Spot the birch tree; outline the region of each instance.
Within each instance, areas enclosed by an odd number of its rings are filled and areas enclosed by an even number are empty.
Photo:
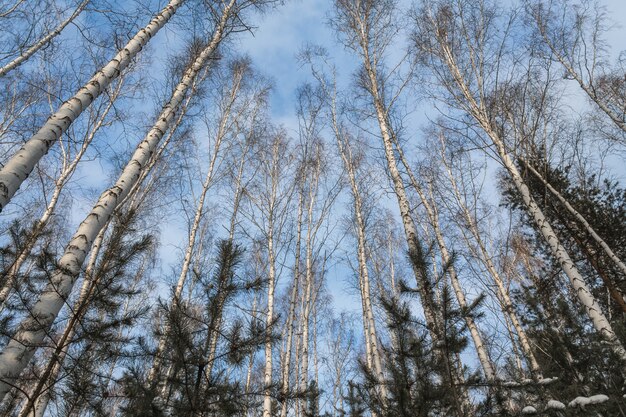
[[[282,354],[281,363],[281,371],[282,375],[281,386],[281,393],[283,400],[281,407],[281,417],[286,417],[288,410],[288,403],[287,398],[290,388],[290,370],[291,370],[294,333],[296,322],[296,316],[298,296],[300,294],[301,278],[300,266],[301,262],[301,251],[304,207],[305,203],[304,188],[303,167],[299,167],[295,178],[298,196],[295,239],[293,277],[289,299],[287,318],[285,325],[285,333],[283,337],[285,344]],[[308,160],[307,147],[303,155],[303,160]]]
[[[432,191],[432,178],[426,180],[431,182],[425,187],[419,184],[399,145],[400,144],[396,144],[399,157],[409,177],[414,190],[418,195],[426,212],[429,224],[432,229],[441,254],[442,260],[444,265],[448,265],[448,274],[458,302],[460,307],[465,310],[468,309],[468,304],[457,272],[453,262],[452,256],[443,235],[439,218],[439,210]],[[471,335],[477,354],[480,363],[487,381],[493,384],[496,380],[496,372],[488,353],[487,349],[480,331],[470,311],[464,318]]]
[[[506,87],[507,80],[501,80],[484,66],[486,55],[500,57],[503,66],[505,62],[508,32],[489,38],[486,34],[493,30],[497,19],[490,4],[483,2],[478,7],[465,2],[455,3],[445,2],[426,2],[416,13],[416,31],[414,38],[416,47],[423,58],[423,62],[448,96],[445,100],[472,118],[484,132],[496,152],[500,161],[522,197],[532,219],[550,247],[553,255],[559,262],[569,278],[579,300],[586,310],[596,330],[603,335],[618,357],[626,361],[626,351],[616,336],[613,329],[566,250],[532,197],[517,168],[502,136],[503,131],[490,112],[489,94]],[[463,25],[458,18],[462,14]]]
[[[0,355],[0,398],[4,397],[12,383],[20,374],[45,336],[47,330],[51,325],[71,290],[82,265],[96,236],[110,217],[118,202],[126,197],[139,177],[142,167],[148,163],[151,155],[174,119],[181,103],[184,99],[193,80],[209,58],[214,54],[221,41],[233,28],[231,23],[234,16],[241,11],[241,7],[251,3],[236,4],[234,0],[224,6],[220,19],[216,21],[212,38],[198,56],[193,59],[168,103],[164,107],[155,125],[137,148],[128,164],[122,172],[115,186],[103,193],[92,211],[80,225],[59,262],[60,269],[56,271],[50,283],[40,296],[30,313],[31,317],[25,319],[15,335]]]
[[[182,0],[171,0],[165,8],[151,20],[149,24],[138,32],[124,47],[117,55],[102,68],[72,97],[63,104],[30,139],[26,141],[19,151],[9,158],[0,169],[0,211],[4,209],[22,183],[33,170],[39,161],[77,118],[121,73],[148,42],[170,19],[183,2]]]
[[[290,201],[294,192],[294,185],[290,180],[295,156],[291,150],[289,141],[283,131],[270,132],[268,137],[258,144],[259,148],[255,152],[254,169],[257,173],[256,178],[245,191],[246,206],[242,213],[251,223],[259,234],[263,245],[266,258],[267,290],[267,299],[265,311],[265,324],[268,329],[273,329],[276,323],[275,310],[275,295],[277,280],[282,270],[279,260],[285,251],[284,241],[291,208]],[[273,360],[274,342],[269,331],[265,340],[263,383],[263,417],[268,417],[272,415],[272,394],[274,387],[273,373],[274,369]]]
[[[384,58],[387,48],[391,45],[399,31],[396,18],[395,3],[391,1],[380,2],[356,0],[342,0],[335,3],[336,14],[333,23],[334,29],[345,37],[344,41],[361,59],[362,68],[360,76],[361,87],[371,103],[382,141],[388,171],[397,200],[405,232],[409,253],[414,254],[421,250],[416,246],[420,244],[403,180],[399,170],[393,143],[395,135],[391,122],[393,107],[406,85],[406,80],[394,91],[386,82],[392,75],[384,72]],[[414,273],[419,290],[421,301],[429,331],[436,346],[443,336],[435,307],[435,294],[432,282],[427,282],[420,272],[415,268]],[[453,384],[458,387],[462,387],[462,376],[457,368],[453,373]],[[469,399],[467,393],[459,392],[462,408],[470,409]]]
[[[334,67],[331,71],[331,78],[319,72],[313,64],[312,69],[314,76],[320,84],[327,109],[329,122],[334,135],[337,148],[347,177],[352,199],[352,219],[354,232],[357,242],[356,254],[358,267],[357,271],[361,301],[364,337],[366,354],[366,362],[369,369],[381,382],[379,389],[382,398],[386,397],[386,387],[381,383],[384,379],[381,355],[378,341],[379,337],[377,333],[372,300],[372,292],[368,261],[366,212],[363,194],[365,186],[364,164],[363,160],[365,156],[362,151],[358,149],[358,143],[342,121],[338,102],[336,77]]]
[[[300,139],[303,147],[309,148],[305,155],[306,159],[302,161],[304,167],[303,177],[305,193],[305,209],[304,266],[302,285],[300,335],[301,339],[300,350],[300,393],[307,392],[311,385],[309,369],[310,343],[311,333],[310,329],[311,317],[316,307],[317,294],[323,283],[325,259],[329,256],[328,249],[323,250],[327,244],[328,236],[332,229],[332,224],[329,215],[340,189],[339,180],[333,178],[328,156],[323,140],[320,136],[319,118],[322,110],[323,102],[311,86],[305,86],[300,90],[299,107],[298,112],[300,119]],[[306,403],[300,400],[300,408],[302,415],[308,412]],[[316,328],[313,322],[313,331]]]
[[[220,114],[217,121],[218,127],[211,146],[209,164],[199,194],[193,219],[189,229],[188,240],[180,273],[170,304],[170,309],[174,308],[182,302],[181,298],[190,267],[196,250],[196,237],[200,230],[200,225],[206,213],[205,204],[209,191],[215,182],[222,156],[221,147],[228,146],[228,143],[222,144],[238,132],[233,131],[234,122],[242,115],[236,113],[235,103],[238,99],[244,81],[244,77],[248,76],[245,62],[238,63],[234,62],[233,70],[230,74],[230,84],[224,91],[224,95],[218,103]],[[171,336],[167,323],[156,349],[154,362],[147,379],[151,383],[155,382],[161,370],[162,357],[169,337]]]
[[[626,100],[624,93],[626,85],[623,79],[623,62],[621,58],[614,67],[610,65],[605,36],[610,27],[607,9],[595,2],[587,1],[576,2],[572,1],[553,1],[532,0],[524,3],[528,20],[539,41],[547,49],[546,59],[558,61],[564,70],[567,78],[573,80],[596,107],[601,112],[622,132],[622,136],[617,138],[623,143],[623,134],[626,130],[626,115],[624,111]]]
[[[446,185],[451,192],[462,221],[460,225],[466,244],[472,253],[481,261],[496,287],[497,300],[501,303],[502,312],[507,315],[507,321],[512,323],[531,372],[537,378],[542,378],[542,374],[529,340],[514,307],[510,292],[495,263],[477,221],[479,217],[478,210],[479,190],[473,182],[478,170],[470,161],[466,159],[464,169],[457,168],[455,172],[466,172],[470,183],[466,187],[464,178],[459,174],[453,173],[453,165],[449,158],[444,138],[440,136],[440,161],[447,177]],[[460,163],[462,156],[458,156],[456,161]]]
[[[57,36],[75,19],[79,16],[89,3],[92,0],[82,0],[77,6],[73,12],[65,19],[61,22],[52,30],[39,39],[25,51],[21,52],[19,56],[15,58],[10,62],[0,67],[0,78],[4,76],[28,60],[34,54],[53,40]]]
[[[4,274],[4,282],[0,294],[0,310],[4,309],[4,303],[15,285],[21,268],[35,246],[41,234],[54,214],[62,192],[67,184],[71,179],[83,157],[101,128],[112,125],[113,121],[108,116],[116,101],[120,96],[125,85],[123,74],[110,92],[110,99],[93,109],[90,118],[92,122],[91,128],[86,132],[78,149],[74,152],[69,142],[63,152],[63,159],[58,177],[54,181],[54,188],[46,207],[40,218],[34,224],[25,243],[15,255],[15,259],[8,269]]]

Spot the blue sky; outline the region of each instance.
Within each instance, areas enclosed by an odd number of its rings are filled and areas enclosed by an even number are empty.
[[[288,0],[286,4],[269,13],[258,21],[254,36],[249,35],[238,37],[237,48],[240,52],[250,55],[254,63],[260,71],[274,81],[274,89],[271,96],[271,113],[275,123],[282,124],[295,135],[297,127],[295,112],[295,90],[303,82],[311,80],[308,68],[300,66],[296,58],[298,51],[307,44],[321,45],[327,49],[337,67],[344,88],[348,86],[349,77],[354,70],[357,58],[338,44],[327,22],[333,2],[328,0]],[[619,52],[626,49],[626,0],[607,0],[600,2],[607,7],[610,16],[615,22],[615,26],[608,35],[607,41],[616,57]],[[345,280],[352,273],[345,267],[340,267],[329,271],[328,282],[338,310],[345,308],[356,310],[360,309],[356,294],[347,294]],[[424,114],[425,109],[417,109],[417,114],[413,115],[416,121],[425,120]],[[421,125],[410,126],[411,133],[419,134]],[[615,173],[622,179],[626,178],[626,171],[622,169]],[[392,203],[390,209],[396,210]]]
[[[275,121],[284,123],[288,127],[294,126],[294,106],[295,90],[300,83],[310,79],[307,69],[299,67],[296,57],[297,52],[308,43],[324,46],[333,58],[341,76],[347,77],[355,67],[355,58],[341,46],[336,43],[334,35],[327,25],[327,19],[332,7],[332,0],[287,0],[286,4],[278,7],[259,20],[253,36],[249,35],[238,37],[238,50],[251,56],[254,62],[261,71],[275,81],[275,88],[272,95],[271,108]],[[609,14],[616,24],[612,31],[608,34],[608,41],[614,52],[626,50],[626,35],[625,31],[626,17],[626,0],[605,0],[599,2],[607,7]]]

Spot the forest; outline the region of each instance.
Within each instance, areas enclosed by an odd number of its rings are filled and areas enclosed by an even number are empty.
[[[0,0],[0,416],[430,417],[517,416],[578,417],[626,417],[626,52],[626,9],[620,0]]]

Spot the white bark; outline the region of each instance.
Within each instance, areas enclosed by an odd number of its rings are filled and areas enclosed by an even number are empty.
[[[366,345],[367,364],[369,368],[376,376],[380,385],[381,398],[385,399],[387,395],[384,379],[381,357],[378,345],[378,337],[371,299],[370,277],[367,264],[366,243],[366,227],[364,218],[362,197],[356,175],[354,163],[349,142],[343,138],[338,125],[336,113],[336,107],[333,98],[332,109],[333,130],[335,134],[337,145],[347,173],[353,200],[353,212],[355,223],[355,230],[357,238],[357,248],[358,270],[364,328],[364,338]]]
[[[448,266],[448,274],[459,305],[463,309],[467,308],[467,302],[455,268],[451,262],[452,258],[449,252],[440,227],[438,210],[431,191],[431,199],[430,200],[418,182],[411,168],[405,158],[399,144],[395,144],[398,151],[399,157],[408,174],[412,184],[420,199],[425,209],[435,236],[442,258],[443,264]],[[488,382],[494,382],[496,379],[496,372],[488,353],[477,325],[474,320],[470,315],[465,315],[464,319],[468,328],[478,356],[484,374]]]
[[[626,277],[626,265],[612,250],[608,245],[597,233],[584,217],[550,184],[547,180],[528,163],[521,158],[520,159],[532,174],[533,173],[548,189],[566,208],[583,226],[587,232],[602,248],[608,257],[615,263]]]
[[[181,299],[186,280],[195,250],[197,236],[203,216],[205,208],[205,200],[209,190],[213,184],[216,164],[220,151],[221,145],[227,132],[227,127],[231,114],[231,110],[237,96],[242,81],[241,74],[237,74],[232,86],[226,107],[220,121],[209,166],[204,180],[191,227],[189,232],[188,241],[182,266],[172,300],[170,304],[170,308],[176,308]],[[164,353],[171,330],[170,326],[166,324],[164,331],[159,340],[154,361],[148,376],[148,382],[151,383],[155,381],[160,371]]]
[[[249,207],[246,216],[262,236],[267,255],[266,270],[261,273],[267,276],[267,301],[265,313],[265,322],[268,330],[264,341],[263,400],[262,412],[264,417],[271,417],[272,411],[273,365],[273,342],[271,333],[275,323],[274,311],[275,297],[275,288],[278,277],[279,268],[284,263],[278,264],[278,256],[282,253],[280,244],[284,235],[284,229],[292,206],[288,203],[293,195],[293,183],[285,184],[286,178],[293,160],[293,155],[281,130],[267,138],[267,142],[260,144],[262,147],[256,149],[259,157],[254,159],[259,165],[254,167],[254,182],[244,190]],[[259,266],[264,262],[258,259]]]
[[[231,0],[224,10],[221,20],[217,23],[212,40],[186,71],[181,81],[175,89],[169,102],[165,105],[154,126],[139,145],[114,186],[102,194],[99,200],[79,227],[58,263],[59,267],[53,274],[51,281],[46,287],[31,310],[30,316],[22,322],[16,334],[0,354],[0,400],[9,391],[40,345],[70,293],[84,261],[96,236],[108,221],[120,201],[124,200],[140,176],[142,168],[149,163],[151,155],[156,151],[159,142],[169,127],[193,80],[209,58],[216,50],[224,35],[225,26],[231,15],[231,10],[235,0]]]
[[[309,381],[309,329],[310,315],[312,307],[311,301],[314,283],[313,260],[313,209],[315,205],[317,185],[310,184],[309,189],[307,216],[307,233],[305,239],[305,258],[304,291],[302,301],[303,307],[301,321],[301,353],[300,384],[300,392],[306,392]],[[299,399],[300,409],[303,416],[306,412],[306,399]],[[314,181],[318,178],[313,178]]]
[[[280,200],[284,196],[280,195],[281,167],[284,156],[280,153],[284,150],[281,137],[274,137],[269,145],[271,147],[266,158],[269,160],[261,162],[266,166],[263,174],[269,177],[265,180],[267,188],[267,196],[263,197],[264,202],[257,204],[264,212],[265,224],[257,224],[264,234],[268,259],[268,280],[266,318],[266,325],[268,330],[265,340],[263,383],[263,404],[262,413],[263,417],[272,417],[272,399],[271,392],[273,377],[273,343],[269,329],[272,329],[275,320],[274,315],[275,294],[277,275],[277,241],[280,237],[280,231],[284,223],[284,218],[281,212],[286,206],[280,207]],[[246,194],[253,199],[252,195]]]
[[[532,197],[528,188],[512,160],[506,152],[502,143],[493,131],[487,131],[489,135],[497,146],[500,157],[505,167],[511,176],[515,186],[521,196],[530,216],[534,221],[538,230],[546,241],[553,255],[559,263],[567,276],[580,302],[584,307],[594,327],[598,331],[611,347],[615,354],[626,363],[626,351],[615,334],[610,324],[571,258],[560,242],[557,236],[541,210]]]
[[[114,58],[101,69],[72,97],[63,104],[46,122],[35,135],[30,138],[15,155],[8,160],[0,170],[0,212],[7,205],[22,183],[32,171],[38,162],[69,127],[72,122],[87,108],[130,63],[133,59],[147,43],[170,19],[184,0],[170,0],[167,6],[144,28],[139,31]]]
[[[289,310],[286,325],[286,329],[287,335],[285,348],[282,363],[282,386],[281,388],[284,398],[281,408],[281,417],[287,417],[288,403],[286,399],[286,395],[289,389],[289,374],[291,363],[291,353],[293,341],[294,323],[297,299],[300,282],[299,278],[300,272],[301,239],[302,229],[302,220],[304,201],[303,191],[300,188],[299,195],[297,221],[296,240],[292,290],[290,295]]]
[[[62,369],[64,360],[69,349],[76,330],[76,326],[84,316],[88,304],[99,277],[94,275],[97,260],[107,228],[106,225],[95,239],[86,270],[84,275],[84,279],[80,294],[75,304],[72,316],[68,322],[60,339],[56,342],[57,346],[51,358],[48,362],[45,370],[40,376],[38,381],[21,410],[18,417],[43,417],[44,413],[51,398],[51,389],[58,379]]]
[[[538,230],[544,238],[554,257],[558,261],[569,280],[580,302],[584,307],[596,330],[601,334],[617,356],[626,363],[626,351],[615,334],[611,326],[577,268],[542,212],[532,197],[528,188],[508,153],[504,141],[493,128],[483,102],[476,100],[458,66],[445,36],[446,30],[438,27],[437,23],[434,19],[430,21],[443,38],[438,39],[442,61],[449,69],[453,78],[457,91],[459,103],[476,121],[485,132],[497,150],[500,160],[510,176],[526,207]]]
[[[361,56],[369,85],[367,86],[372,102],[382,139],[388,169],[396,196],[408,247],[410,252],[416,252],[416,246],[418,237],[415,224],[410,214],[410,206],[401,176],[398,170],[396,158],[393,150],[392,137],[392,131],[387,118],[387,113],[380,88],[376,66],[372,57],[370,42],[371,30],[368,26],[367,17],[360,15],[360,5],[357,1],[352,17],[357,27],[354,35],[358,37],[361,50]],[[430,283],[424,282],[419,271],[414,269],[415,278],[418,286],[427,326],[432,337],[436,341],[440,339],[440,324],[434,306],[434,295]]]
[[[243,187],[242,180],[245,164],[248,160],[248,153],[250,145],[250,137],[254,131],[254,124],[258,114],[260,102],[255,100],[250,119],[250,124],[245,143],[241,156],[236,181],[236,187],[233,202],[233,210],[231,216],[229,231],[229,243],[233,243],[237,217],[243,191]],[[207,376],[206,380],[210,379],[215,361],[218,341],[221,334],[220,330],[222,325],[225,296],[224,289],[221,288],[217,291],[221,291],[216,302],[220,304],[216,311],[217,315],[212,329],[210,329],[210,339],[207,357],[207,364],[205,372]],[[227,108],[226,114],[230,113],[236,97],[237,92],[241,86],[242,78],[245,74],[238,72],[235,76],[241,78],[236,78],[231,95],[231,101]],[[232,124],[239,126],[238,120],[243,116],[239,112],[233,119]],[[226,133],[226,124],[222,129],[224,134]],[[237,136],[236,131],[232,136]],[[228,282],[224,285],[230,285]]]
[[[0,77],[4,76],[12,70],[16,68],[26,61],[39,50],[46,45],[54,38],[59,35],[68,24],[69,24],[81,13],[91,0],[84,0],[66,20],[62,21],[58,26],[44,36],[20,55],[7,64],[0,68]]]
[[[267,328],[270,330],[274,320],[274,298],[276,278],[276,257],[274,249],[274,238],[273,229],[274,225],[270,223],[268,226],[270,228],[268,233],[267,244],[269,269],[268,278],[268,295],[266,319]],[[272,373],[273,368],[272,363],[272,342],[269,332],[265,341],[265,358],[264,379],[263,377],[264,387],[263,417],[271,417],[271,395]]]
[[[97,133],[103,125],[109,112],[113,106],[117,97],[119,96],[123,82],[120,82],[111,95],[111,99],[87,135],[75,157],[68,164],[64,161],[63,168],[60,175],[55,181],[55,187],[50,200],[44,212],[31,231],[28,239],[24,246],[19,252],[13,264],[9,269],[6,275],[6,280],[4,285],[0,291],[0,312],[4,309],[6,301],[15,285],[17,277],[22,266],[35,246],[41,233],[45,228],[54,213],[63,188],[71,178],[83,156],[89,146]]]
[[[367,6],[363,6],[357,1],[355,5],[355,10],[350,11],[354,31],[353,35],[357,37],[368,85],[367,88],[370,95],[380,131],[386,158],[388,171],[392,181],[405,233],[406,241],[410,253],[417,253],[418,236],[416,227],[410,212],[410,206],[402,178],[399,171],[393,145],[394,134],[388,118],[388,112],[379,83],[379,75],[377,71],[377,64],[379,57],[375,54],[383,51],[372,51],[370,42],[372,36],[376,36],[369,27],[367,10],[361,16],[361,7],[367,9]],[[428,330],[435,345],[442,341],[442,321],[435,307],[435,295],[431,283],[412,265]],[[457,412],[461,414],[469,412],[472,408],[467,391],[462,383],[463,377],[457,363],[450,358],[446,358],[449,368],[451,383],[459,389],[456,397],[457,403]]]
[[[255,352],[251,352],[249,357],[244,388],[244,393],[246,398],[250,392],[251,385],[252,379],[252,373],[254,365]],[[257,315],[256,316],[257,311],[256,309],[257,307],[257,298],[255,293],[252,305],[251,312],[252,319],[256,321]],[[242,414],[243,417],[248,417],[248,402],[245,402],[245,407]]]
[[[530,342],[522,325],[516,313],[507,288],[487,249],[475,220],[461,195],[459,187],[445,155],[445,151],[441,151],[441,156],[456,202],[461,211],[464,222],[472,235],[479,250],[478,256],[490,275],[497,288],[498,299],[501,304],[503,313],[507,315],[517,334],[522,350],[530,368],[532,374],[537,378],[541,378],[541,370],[530,344]],[[475,250],[467,237],[466,240],[467,245],[471,250]]]

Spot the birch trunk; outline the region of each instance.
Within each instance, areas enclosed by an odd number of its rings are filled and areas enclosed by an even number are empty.
[[[503,144],[492,130],[488,128],[487,133],[494,142],[498,150],[501,159],[505,167],[511,176],[515,186],[522,198],[529,214],[534,221],[539,231],[546,241],[553,255],[557,260],[568,277],[573,288],[579,300],[584,307],[594,327],[604,338],[618,357],[626,364],[626,351],[615,334],[610,324],[571,258],[560,242],[557,236],[541,210],[532,197],[517,168],[506,151]]]
[[[271,417],[272,413],[273,363],[273,346],[272,329],[275,324],[274,310],[275,298],[275,289],[278,276],[277,267],[278,257],[281,252],[280,244],[284,235],[284,230],[291,206],[289,202],[292,196],[293,182],[287,187],[284,181],[288,176],[287,171],[291,165],[293,155],[282,132],[278,132],[268,138],[268,142],[262,144],[261,148],[257,149],[258,157],[254,160],[259,164],[257,168],[262,172],[255,171],[254,179],[257,181],[247,189],[243,189],[252,210],[256,208],[258,212],[248,213],[250,220],[262,235],[267,255],[267,262],[264,264],[260,258],[257,263],[266,265],[267,270],[259,273],[267,276],[267,301],[265,319],[267,328],[264,343],[263,400],[262,413],[263,417]]]
[[[159,142],[169,127],[194,78],[217,48],[224,35],[226,24],[230,17],[235,0],[231,0],[224,10],[220,20],[216,26],[213,38],[209,44],[200,54],[186,71],[181,81],[176,88],[170,100],[163,109],[155,125],[139,145],[114,186],[103,193],[95,206],[79,227],[58,263],[59,267],[53,274],[51,280],[31,310],[31,316],[22,322],[16,334],[0,354],[0,399],[1,401],[32,357],[35,351],[43,341],[48,330],[52,325],[59,311],[69,295],[83,263],[96,236],[108,221],[119,202],[126,197],[138,179],[142,169],[150,160],[151,155],[155,152]]]
[[[243,186],[242,181],[245,164],[248,158],[248,153],[250,145],[250,137],[253,133],[254,129],[254,125],[259,111],[258,101],[253,110],[250,120],[250,125],[249,130],[239,164],[236,181],[236,187],[233,204],[233,210],[231,215],[229,231],[229,243],[233,243],[237,217],[243,191]],[[207,357],[207,365],[206,372],[208,377],[204,380],[209,380],[211,375],[215,360],[218,340],[221,333],[220,332],[222,321],[222,317],[226,294],[222,291],[222,297],[218,298],[219,307],[217,310],[217,316],[214,330],[212,332]],[[235,124],[241,113],[234,122]],[[239,80],[238,85],[243,81]]]
[[[46,122],[35,135],[30,138],[15,155],[10,158],[0,169],[0,212],[7,205],[22,183],[32,171],[37,163],[48,151],[53,144],[60,138],[70,125],[110,84],[129,65],[132,60],[148,42],[170,19],[184,0],[170,0],[167,6],[144,28],[139,31],[112,60],[101,69],[71,98],[64,103]]]
[[[426,211],[429,221],[434,233],[442,258],[443,264],[448,266],[448,274],[459,305],[463,309],[467,309],[467,302],[455,268],[452,262],[452,258],[449,252],[440,227],[438,210],[431,189],[430,194],[430,200],[416,179],[410,166],[406,160],[399,144],[395,144],[400,159],[408,174],[414,189],[417,193]],[[496,373],[477,325],[471,315],[465,315],[464,320],[469,330],[484,374],[488,382],[493,383],[496,379]]]
[[[95,239],[86,270],[85,276],[79,297],[76,302],[73,314],[65,328],[61,338],[56,342],[57,346],[51,358],[48,362],[44,371],[40,376],[36,385],[29,395],[27,400],[19,413],[19,417],[28,417],[30,414],[33,417],[43,417],[46,408],[51,397],[50,392],[53,386],[56,382],[62,369],[63,363],[69,349],[76,330],[76,326],[80,321],[86,312],[86,306],[97,283],[98,276],[94,274],[96,264],[102,245],[102,243],[108,226],[105,226]]]
[[[509,174],[527,209],[529,215],[536,225],[537,229],[544,238],[554,257],[558,261],[569,280],[580,302],[584,307],[595,329],[601,334],[617,356],[626,364],[626,351],[617,337],[611,326],[577,268],[542,212],[532,197],[528,188],[508,153],[504,141],[492,126],[491,121],[482,102],[478,102],[472,93],[455,60],[454,55],[447,43],[447,39],[438,39],[441,54],[441,58],[450,71],[457,89],[460,104],[485,132],[497,150],[501,163]],[[436,30],[441,36],[445,36],[446,30],[438,26],[437,22],[432,21]]]
[[[65,164],[59,176],[55,181],[55,187],[50,200],[43,214],[35,224],[28,239],[17,255],[15,261],[6,274],[6,280],[0,292],[0,312],[4,309],[5,303],[16,283],[16,279],[23,264],[31,253],[37,242],[40,235],[47,225],[54,213],[63,188],[71,178],[83,156],[96,134],[104,124],[105,120],[121,90],[124,82],[120,82],[111,95],[111,99],[97,120],[94,126],[87,135],[79,151],[69,164]]]
[[[527,277],[522,276],[519,270],[515,269],[513,273],[518,274],[518,279],[523,280],[529,277],[533,285],[538,288],[541,284],[541,281],[534,271],[527,253],[519,252],[515,255],[520,257],[522,265],[527,272]],[[543,313],[546,323],[555,329],[559,329],[562,325],[562,323],[551,304],[549,299],[544,296],[540,296],[540,301],[543,306]],[[568,347],[563,334],[561,331],[556,331],[555,335],[563,351],[563,355],[568,364],[572,369],[579,382],[584,382],[584,378],[575,368],[575,364],[573,356]]]
[[[252,374],[254,362],[255,352],[251,352],[249,356],[249,360],[247,368],[245,383],[244,388],[244,393],[246,398],[250,392],[252,378]],[[257,309],[256,311],[257,303],[257,298],[255,293],[252,305],[251,312],[252,319],[256,321],[256,317]],[[244,417],[248,417],[248,403],[246,400],[244,407],[242,415]]]
[[[583,226],[589,235],[599,244],[606,254],[617,266],[626,277],[626,265],[612,250],[608,245],[597,233],[584,217],[544,178],[538,171],[522,158],[519,159],[529,171],[539,179],[546,187],[566,208]]]
[[[274,299],[276,275],[273,229],[274,226],[270,220],[267,242],[269,268],[268,279],[268,297],[266,321],[267,328],[270,329],[274,320]],[[268,334],[265,341],[265,354],[264,385],[263,417],[272,417],[271,401],[272,399],[271,395],[272,373],[273,368],[272,363],[272,343],[271,336]]]
[[[313,307],[313,366],[315,386],[318,394],[315,398],[315,410],[319,410],[320,387],[319,382],[319,365],[317,337],[318,325],[318,306],[316,302],[314,302]]]
[[[371,298],[370,278],[367,264],[366,243],[366,227],[363,212],[363,204],[349,143],[343,140],[339,128],[335,111],[335,105],[333,100],[332,110],[333,127],[339,152],[344,164],[347,173],[353,200],[353,213],[355,221],[355,230],[357,238],[357,252],[359,281],[364,327],[364,339],[366,344],[367,366],[376,376],[380,384],[380,394],[384,400],[387,396],[386,388],[383,383],[384,376],[378,343],[378,339]]]
[[[418,253],[418,236],[416,227],[410,213],[410,206],[402,178],[399,171],[393,147],[393,133],[388,118],[388,110],[385,106],[378,80],[376,65],[370,54],[370,29],[367,24],[359,14],[355,14],[354,19],[358,26],[358,37],[361,50],[362,60],[368,83],[367,89],[371,97],[373,106],[380,131],[389,172],[393,185],[406,237],[409,253]],[[412,265],[428,330],[436,346],[442,346],[443,335],[441,319],[435,307],[435,295],[431,283]],[[457,414],[462,415],[471,410],[471,402],[462,381],[463,377],[455,362],[449,358],[451,383],[461,389],[456,397],[457,402]]]
[[[518,337],[524,356],[526,359],[532,375],[537,378],[541,378],[541,370],[530,344],[530,342],[522,325],[516,313],[508,291],[500,274],[493,262],[492,258],[482,237],[475,220],[468,208],[461,195],[459,187],[453,174],[444,152],[442,151],[441,156],[455,199],[461,211],[463,219],[473,238],[479,250],[478,256],[490,275],[497,288],[498,299],[501,304],[503,313],[507,315],[509,320],[513,326]],[[466,242],[470,250],[475,250],[469,239],[465,238]]]
[[[313,268],[313,250],[312,246],[313,220],[313,210],[315,203],[315,193],[314,191],[316,187],[311,185],[308,198],[307,219],[307,232],[305,240],[305,277],[303,299],[303,306],[301,322],[302,329],[301,334],[301,355],[300,384],[300,393],[307,392],[309,379],[309,325],[311,309],[311,301],[314,283]],[[299,399],[301,415],[306,415],[306,399]]]
[[[413,220],[410,215],[410,207],[402,179],[398,169],[392,143],[392,132],[387,119],[387,113],[379,85],[377,70],[370,53],[370,29],[364,17],[354,11],[352,17],[358,26],[355,31],[355,35],[358,36],[362,60],[368,84],[367,88],[370,95],[381,135],[388,169],[396,196],[408,247],[410,252],[416,252],[418,239],[417,231]],[[440,326],[434,306],[434,296],[431,284],[423,279],[418,270],[413,270],[417,283],[428,329],[435,343],[441,339]]]
[[[542,212],[530,194],[529,190],[512,160],[506,152],[503,143],[496,137],[494,132],[487,132],[497,146],[500,157],[505,167],[511,176],[515,186],[521,196],[529,214],[534,221],[539,231],[546,241],[553,255],[557,260],[568,277],[573,288],[580,302],[584,307],[594,327],[602,336],[621,360],[626,363],[626,351],[615,334],[610,324],[571,258],[560,242],[554,231]]]
[[[67,19],[63,21],[54,29],[48,33],[16,58],[4,66],[0,68],[0,78],[4,76],[14,69],[16,68],[26,61],[33,55],[43,47],[47,45],[50,41],[61,33],[65,27],[71,23],[84,9],[91,0],[84,0]]]
[[[70,347],[76,328],[86,313],[94,291],[100,280],[100,275],[96,268],[96,263],[103,245],[104,236],[109,227],[110,221],[99,233],[94,241],[87,266],[84,275],[84,281],[71,318],[57,344],[56,350],[47,365],[46,369],[40,377],[37,384],[20,412],[19,417],[28,417],[32,411],[33,417],[43,417],[48,404],[51,398],[51,387],[58,381],[64,360]],[[143,275],[144,263],[135,276],[135,287]],[[108,374],[108,378],[110,381],[115,366],[116,356]],[[107,265],[99,265],[98,271],[106,270]],[[139,209],[139,204],[131,205],[131,210]],[[129,305],[128,299],[123,310],[126,312]],[[134,189],[133,193],[138,194],[138,190]],[[120,329],[118,335],[122,335],[122,329]],[[44,390],[45,383],[49,385]],[[122,203],[119,208],[123,207]]]
[[[290,295],[289,310],[287,321],[285,326],[287,334],[284,355],[282,363],[282,385],[281,390],[284,399],[281,408],[281,417],[287,417],[288,405],[286,398],[289,388],[289,374],[291,363],[291,354],[293,339],[294,322],[299,285],[300,265],[301,240],[302,228],[302,219],[304,203],[303,189],[300,189],[299,196],[297,220],[296,241],[294,267],[293,287]]]
[[[240,73],[233,81],[233,86],[230,92],[229,100],[220,121],[210,162],[202,187],[194,217],[190,230],[186,249],[181,270],[170,306],[171,309],[177,308],[180,301],[195,250],[197,235],[204,212],[205,200],[208,192],[213,184],[216,162],[220,153],[220,148],[226,134],[228,122],[231,115],[231,110],[240,88],[242,79]],[[170,327],[167,323],[162,335],[159,340],[154,361],[148,376],[148,382],[151,384],[155,382],[160,372],[163,356],[171,331]]]

